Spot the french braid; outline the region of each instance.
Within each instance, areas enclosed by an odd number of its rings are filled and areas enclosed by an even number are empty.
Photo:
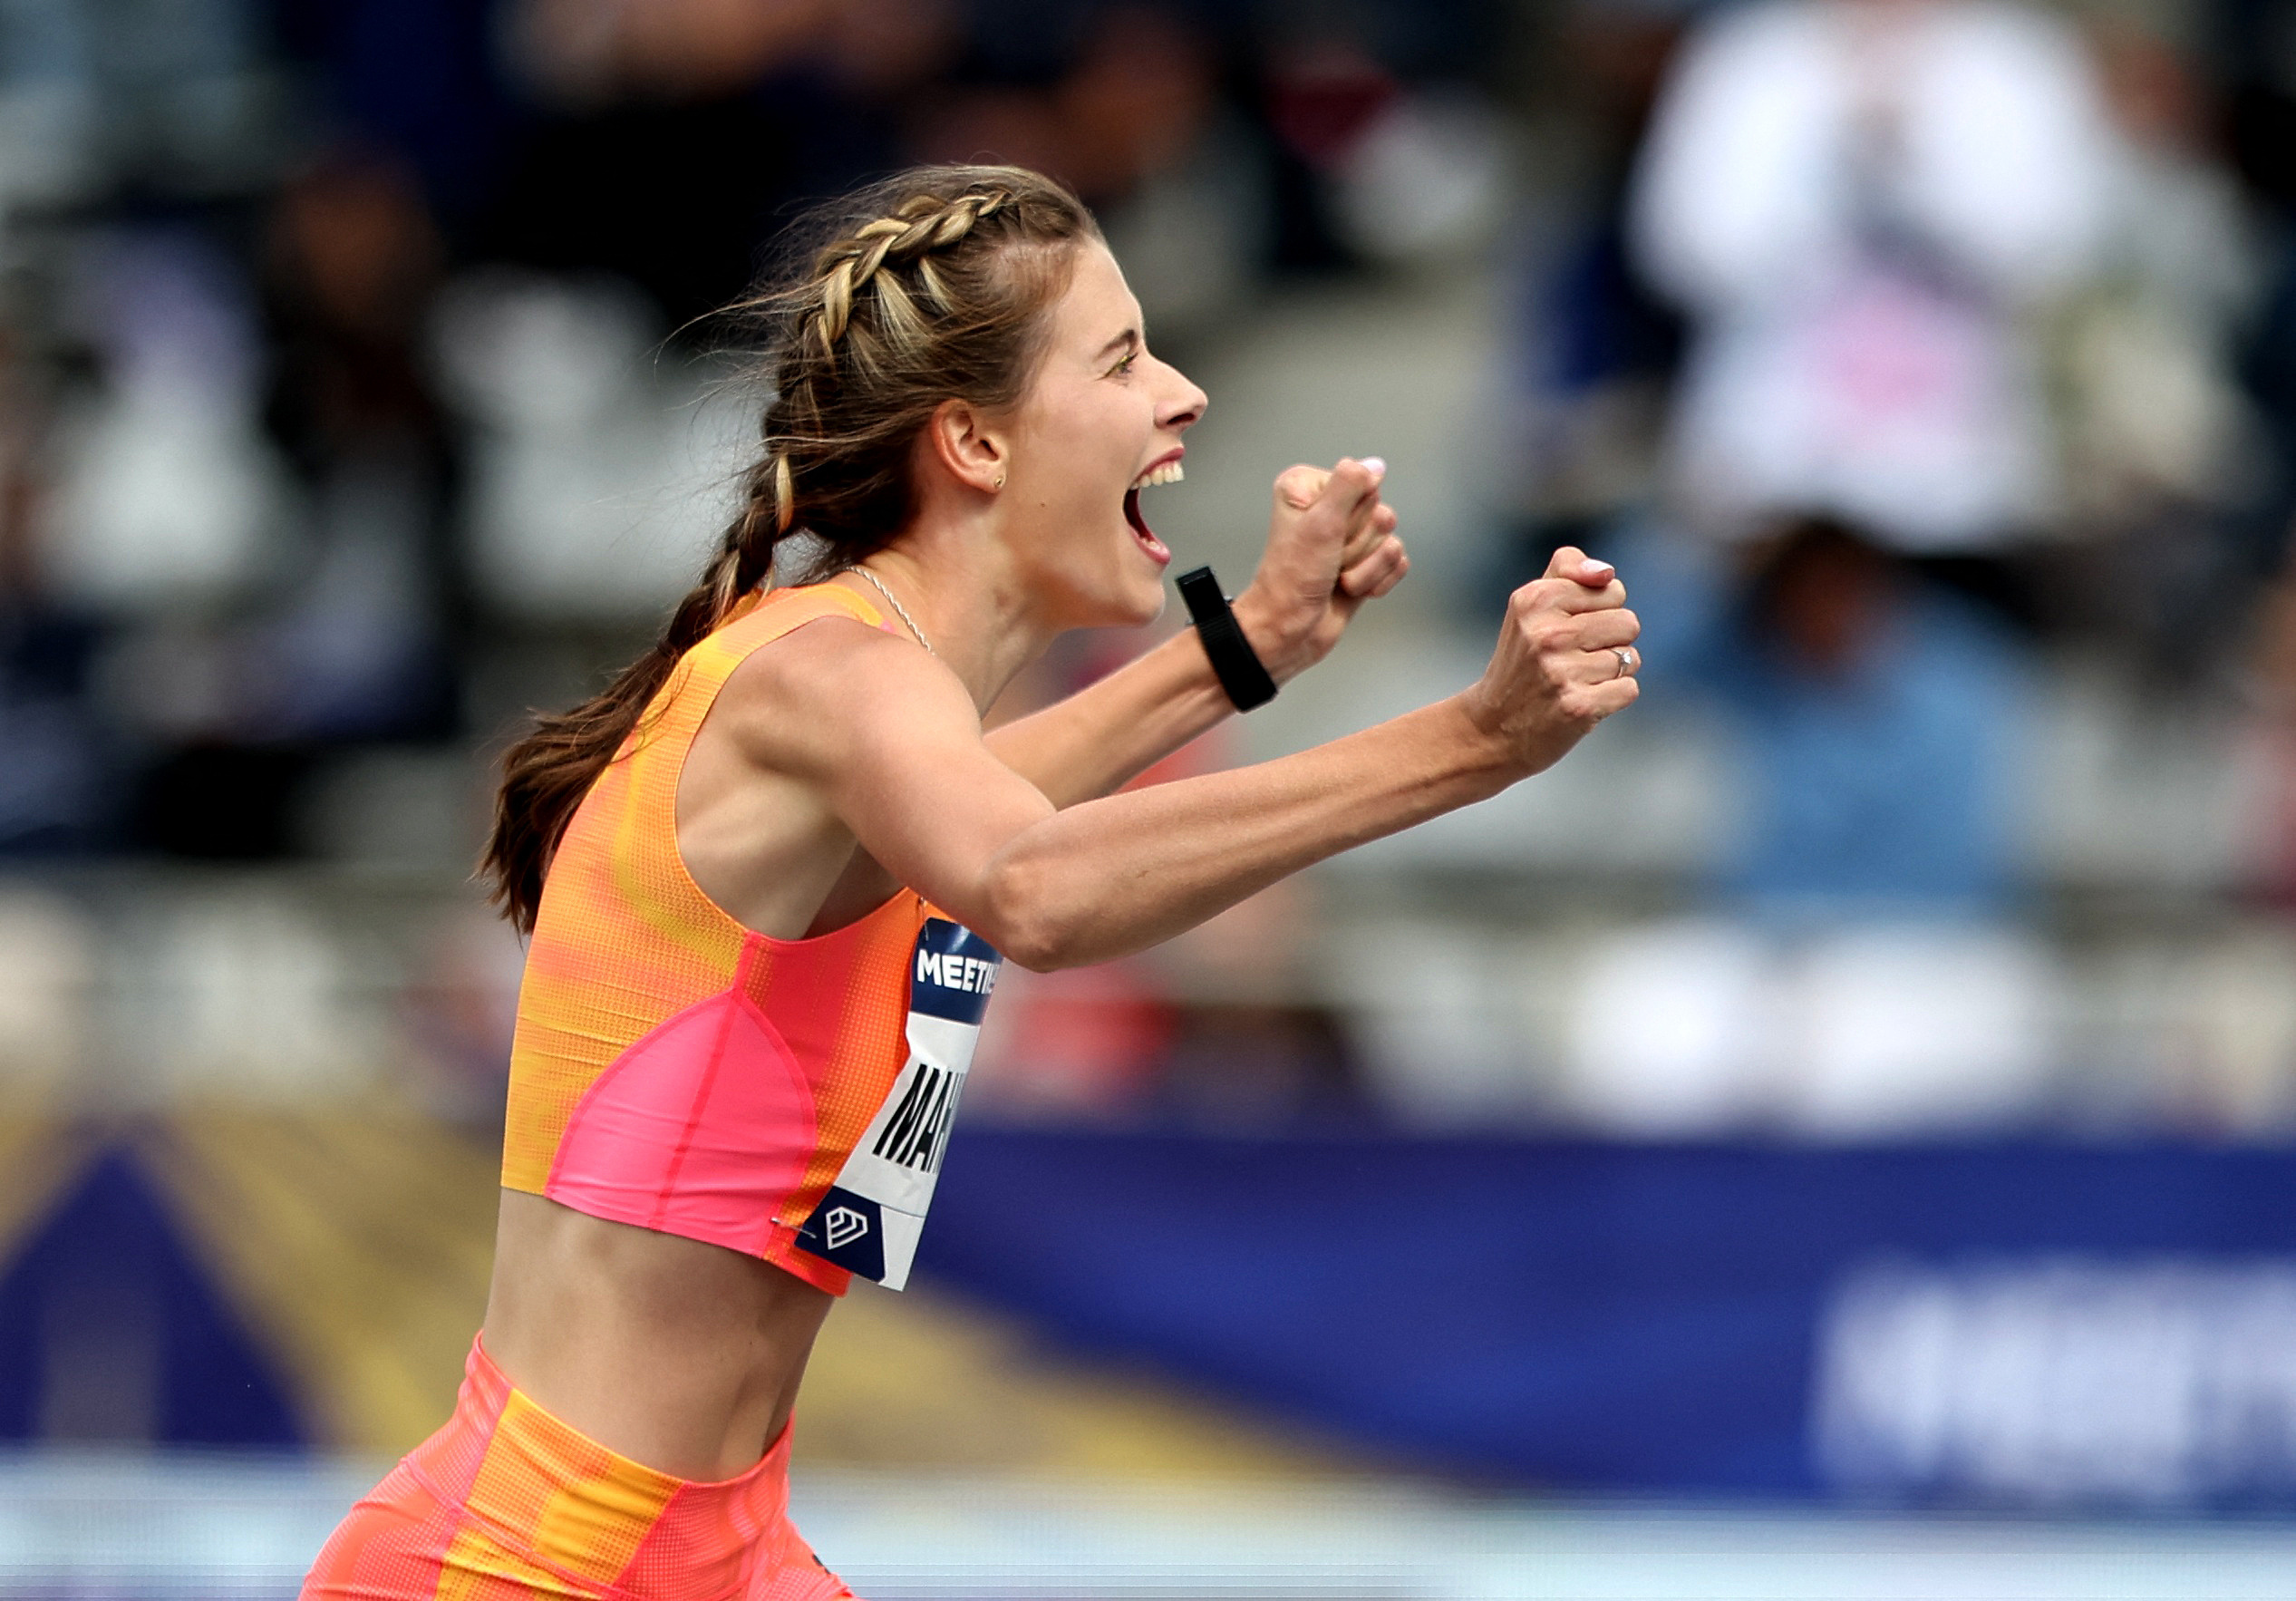
[[[938,405],[952,398],[999,412],[1022,397],[1044,340],[1046,314],[1065,287],[1078,246],[1100,238],[1091,216],[1065,187],[1030,170],[1010,167],[946,166],[911,170],[813,211],[792,230],[787,267],[729,314],[760,327],[770,397],[761,414],[760,455],[742,476],[743,500],[693,590],[677,605],[658,643],[599,696],[565,713],[547,716],[508,754],[482,870],[512,923],[530,930],[549,858],[581,798],[623,744],[685,652],[726,621],[751,594],[772,581],[781,544],[801,531],[813,544],[797,576],[813,578],[856,565],[896,537],[914,512],[910,447]]]

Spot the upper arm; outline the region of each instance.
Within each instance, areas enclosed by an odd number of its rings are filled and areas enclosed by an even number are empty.
[[[731,730],[752,763],[796,777],[814,788],[864,849],[892,875],[993,940],[996,912],[986,894],[993,858],[1021,831],[1054,813],[1051,800],[990,752],[971,698],[951,671],[899,639],[842,619],[821,619],[759,651],[734,676],[744,683]]]

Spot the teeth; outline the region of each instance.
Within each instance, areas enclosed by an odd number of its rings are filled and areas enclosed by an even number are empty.
[[[1168,484],[1183,480],[1184,473],[1182,462],[1175,461],[1159,466],[1141,474],[1130,487],[1135,490]]]

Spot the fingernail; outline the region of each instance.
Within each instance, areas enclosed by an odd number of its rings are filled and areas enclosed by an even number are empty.
[[[1387,465],[1382,457],[1368,456],[1360,459],[1361,464],[1376,477],[1383,475],[1387,469]]]
[[[1615,571],[1614,564],[1590,558],[1584,565],[1584,570],[1601,574],[1610,574]]]

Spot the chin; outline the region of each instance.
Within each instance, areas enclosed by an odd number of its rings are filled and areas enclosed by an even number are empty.
[[[1130,603],[1123,626],[1136,627],[1147,626],[1158,619],[1166,608],[1167,597],[1159,575],[1151,587],[1136,597],[1127,597]]]
[[[1130,626],[1143,626],[1157,620],[1164,611],[1167,598],[1167,578],[1172,559],[1171,552],[1151,535],[1146,539],[1138,539],[1128,528],[1123,567],[1125,598]]]

